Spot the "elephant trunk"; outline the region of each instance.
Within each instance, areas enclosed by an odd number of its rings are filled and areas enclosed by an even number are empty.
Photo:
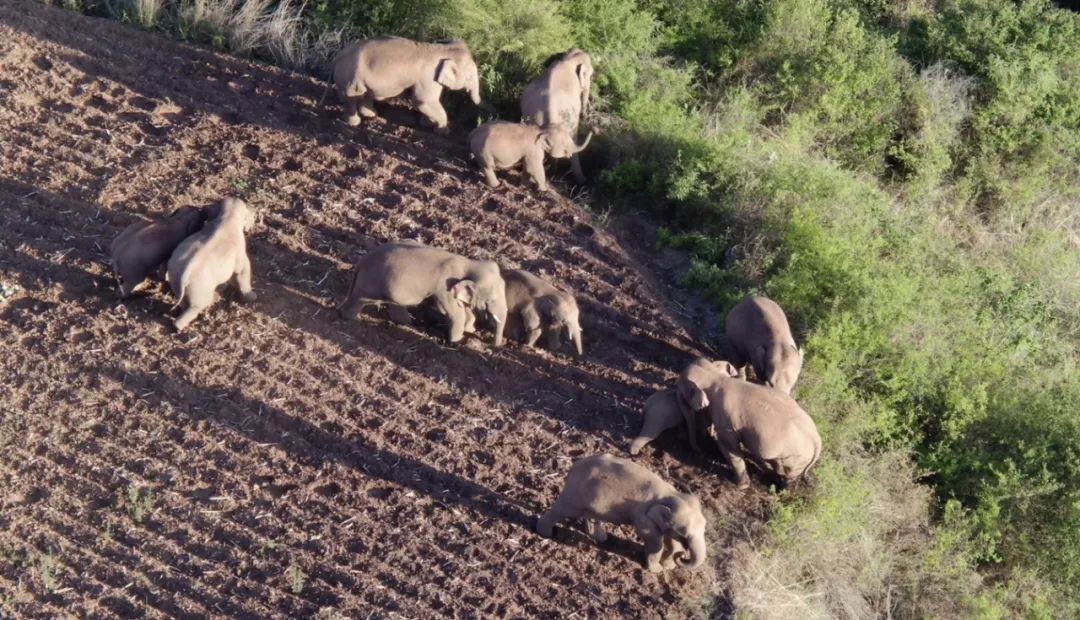
[[[690,569],[694,569],[700,566],[706,560],[706,545],[703,534],[691,537],[687,540],[689,552],[689,557],[684,553],[678,560],[680,566]]]
[[[479,106],[481,103],[481,96],[480,91],[479,78],[477,77],[470,81],[470,83],[468,87],[468,91],[472,101],[474,104]]]
[[[569,336],[574,346],[576,352],[578,356],[583,356],[583,349],[581,329],[573,326],[569,328]]]
[[[574,154],[580,153],[582,151],[586,148],[590,141],[592,136],[591,130],[587,135],[585,139],[580,145],[575,147],[572,152]]]

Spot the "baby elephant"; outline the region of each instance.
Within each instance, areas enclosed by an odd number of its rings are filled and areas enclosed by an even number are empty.
[[[175,321],[176,331],[181,331],[214,302],[216,287],[227,282],[235,275],[238,287],[244,301],[251,302],[257,298],[251,287],[251,266],[247,255],[244,232],[254,225],[254,215],[243,200],[227,197],[220,206],[213,208],[214,219],[210,220],[202,231],[184,240],[173,253],[168,263],[168,272],[170,285],[177,300],[175,307],[179,307],[186,299],[188,307]]]
[[[646,400],[644,407],[644,418],[643,425],[638,435],[630,444],[629,451],[630,455],[638,455],[644,446],[658,438],[663,432],[681,425],[686,425],[690,444],[694,450],[700,452],[700,447],[697,441],[698,414],[680,406],[676,389],[669,389],[655,393]]]
[[[563,331],[574,345],[577,355],[583,355],[582,332],[579,322],[579,310],[573,295],[557,288],[525,270],[503,270],[502,274],[506,284],[506,295],[508,311],[508,328],[516,331],[528,346],[534,346],[542,333],[547,333],[549,347],[556,350],[560,345]]]
[[[569,470],[564,488],[550,509],[537,522],[537,533],[552,538],[554,526],[563,520],[585,517],[591,537],[599,544],[607,539],[602,522],[633,525],[645,545],[645,565],[651,573],[675,567],[676,563],[691,570],[701,565],[706,559],[705,520],[700,503],[694,495],[679,492],[653,472],[628,460],[601,454],[579,459]]]
[[[559,125],[545,127],[500,121],[492,121],[472,131],[469,136],[469,143],[472,156],[478,163],[489,186],[495,187],[499,184],[494,170],[512,168],[524,159],[526,170],[542,192],[548,188],[543,165],[545,154],[549,154],[554,158],[569,158],[585,149],[593,135],[589,133],[581,145],[575,145],[571,133],[565,128]]]
[[[788,395],[777,389],[747,382],[738,378],[738,370],[726,361],[713,362],[702,358],[691,363],[680,376],[677,387],[681,405],[693,412],[707,411],[712,420],[718,444],[732,468],[739,488],[750,486],[744,458],[750,458],[765,470],[771,471],[788,483],[802,476],[820,459],[821,441],[813,419]]]
[[[735,355],[731,361],[739,369],[750,363],[758,380],[787,394],[791,393],[801,371],[803,362],[802,353],[795,343],[786,316],[778,304],[766,297],[749,297],[735,306],[726,317],[725,335]]]
[[[186,206],[178,209],[164,219],[154,222],[136,222],[124,229],[113,241],[110,248],[112,266],[119,285],[120,298],[126,298],[148,277],[164,265],[178,245],[187,237],[199,231],[206,220],[205,210],[196,207]]]

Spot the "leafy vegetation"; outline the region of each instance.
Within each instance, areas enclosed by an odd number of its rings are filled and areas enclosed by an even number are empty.
[[[669,227],[661,241],[685,249],[695,258],[685,284],[699,288],[724,311],[749,292],[765,293],[784,305],[808,353],[798,398],[819,424],[828,445],[810,489],[785,498],[763,536],[740,551],[727,597],[755,617],[1077,617],[1080,611],[1080,453],[1080,18],[1043,0],[713,0],[318,0],[305,8],[262,0],[186,0],[182,4],[127,0],[114,11],[144,27],[165,27],[190,38],[291,66],[319,69],[343,29],[349,38],[385,33],[424,38],[459,37],[468,41],[481,66],[486,98],[512,119],[521,89],[551,55],[576,45],[592,53],[597,72],[589,124],[603,132],[589,154],[597,171],[596,202],[650,210]]]

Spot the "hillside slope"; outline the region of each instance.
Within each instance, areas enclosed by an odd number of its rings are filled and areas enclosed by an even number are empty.
[[[691,614],[723,587],[725,549],[764,499],[737,495],[718,468],[678,450],[647,452],[641,461],[701,496],[712,517],[710,563],[704,570],[651,575],[636,564],[637,542],[627,528],[603,551],[563,528],[556,542],[532,534],[533,520],[553,499],[573,458],[601,451],[621,454],[638,427],[641,403],[697,352],[693,342],[717,321],[698,305],[670,297],[670,256],[653,256],[644,222],[600,230],[582,208],[561,197],[538,195],[517,183],[490,191],[464,157],[462,128],[446,139],[416,127],[415,114],[383,106],[395,118],[352,129],[334,120],[336,109],[316,109],[321,83],[25,0],[0,0],[0,279],[10,291],[0,298],[0,482],[0,608],[21,617],[85,616],[376,617],[516,616],[667,617]],[[541,273],[576,290],[582,306],[587,350],[583,360],[511,344],[497,351],[476,340],[446,347],[437,328],[396,326],[370,315],[347,324],[333,310],[346,291],[349,265],[371,242],[406,237]],[[229,194],[242,196],[260,211],[260,223],[248,239],[259,301],[245,306],[231,292],[182,336],[173,335],[168,311],[173,299],[155,285],[119,304],[105,255],[110,241],[127,223]]]

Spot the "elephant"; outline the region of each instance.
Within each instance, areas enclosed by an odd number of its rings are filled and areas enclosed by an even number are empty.
[[[526,170],[541,191],[546,191],[548,187],[543,166],[545,153],[555,158],[568,158],[582,151],[588,144],[592,136],[591,132],[581,145],[575,145],[572,136],[564,127],[557,125],[545,128],[503,121],[491,121],[471,132],[468,139],[472,156],[480,167],[490,188],[499,185],[494,170],[512,168],[524,159]]]
[[[542,127],[559,124],[567,128],[571,135],[576,135],[581,117],[586,113],[592,83],[593,67],[590,56],[582,50],[575,48],[557,57],[540,76],[527,85],[521,97],[520,104],[522,119],[529,123]],[[576,154],[571,157],[571,169],[578,184],[586,182],[579,159]]]
[[[597,454],[576,461],[567,474],[564,487],[552,506],[537,522],[537,534],[551,538],[558,523],[566,519],[585,518],[590,535],[599,545],[607,539],[602,522],[617,524],[632,524],[644,544],[644,565],[651,573],[673,568],[677,565],[691,569],[699,567],[706,559],[705,529],[707,524],[699,500],[691,494],[680,492],[653,472],[631,461],[605,454]]]
[[[440,133],[447,132],[447,115],[439,100],[444,89],[467,90],[474,104],[481,105],[481,100],[478,68],[465,42],[456,40],[445,43],[424,43],[393,36],[382,36],[354,43],[341,50],[333,59],[332,82],[343,106],[346,123],[351,126],[359,126],[362,116],[370,118],[376,116],[373,102],[398,96],[408,89],[412,89],[412,98],[421,113],[432,122]],[[330,88],[329,83],[323,97]]]
[[[739,489],[749,487],[745,458],[755,461],[761,468],[777,475],[786,483],[802,477],[820,459],[821,441],[813,419],[788,395],[778,389],[744,381],[738,378],[738,368],[726,361],[711,361],[701,358],[689,364],[676,382],[680,405],[692,412],[707,410],[713,424],[719,447],[731,466]]]
[[[201,231],[185,239],[172,254],[168,262],[168,273],[170,285],[177,300],[174,310],[186,300],[189,307],[173,322],[177,331],[181,332],[205,309],[214,303],[216,288],[234,277],[244,302],[254,302],[257,297],[251,286],[251,267],[246,249],[245,232],[254,225],[254,214],[243,200],[230,197],[224,199],[220,205],[211,208],[209,221]]]
[[[412,241],[395,241],[378,246],[359,260],[355,267],[355,274],[346,298],[339,308],[341,318],[352,319],[367,305],[418,306],[427,299],[433,297],[440,313],[449,318],[449,342],[458,342],[463,338],[474,311],[483,311],[494,323],[494,346],[501,346],[507,315],[506,287],[496,262],[474,260]],[[404,308],[398,308],[399,320],[408,320],[407,313],[401,314]]]
[[[663,432],[681,425],[686,427],[691,446],[695,451],[702,452],[697,438],[698,418],[701,414],[697,412],[692,412],[685,408],[680,406],[676,389],[667,389],[655,393],[646,400],[644,407],[644,419],[642,427],[637,436],[632,441],[629,447],[629,454],[638,455],[644,446],[658,438]]]
[[[801,371],[803,360],[802,352],[795,343],[786,316],[778,304],[766,297],[748,297],[735,306],[727,315],[725,325],[725,337],[733,349],[731,362],[738,368],[751,365],[758,380],[787,394],[791,393]]]
[[[561,344],[561,336],[564,331],[572,343],[578,356],[583,355],[582,332],[579,322],[579,310],[574,296],[570,293],[559,289],[527,271],[514,269],[501,271],[506,284],[506,296],[508,311],[508,328],[519,335],[529,347],[534,346],[542,333],[546,333],[551,349],[558,349]]]
[[[119,287],[119,297],[126,298],[148,277],[165,264],[178,245],[187,237],[201,230],[207,218],[207,212],[199,207],[185,206],[174,211],[166,218],[153,222],[136,222],[124,229],[113,241],[110,247],[111,262]]]

